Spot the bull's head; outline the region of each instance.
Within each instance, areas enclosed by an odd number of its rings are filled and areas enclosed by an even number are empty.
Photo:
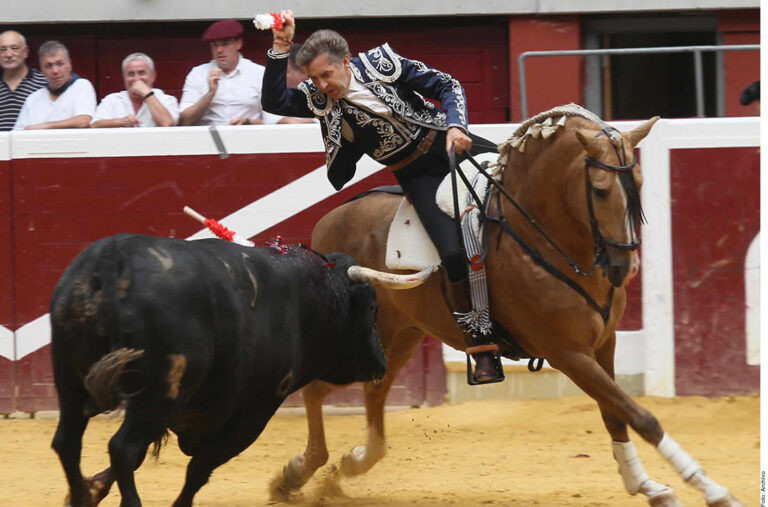
[[[386,360],[377,329],[377,303],[375,290],[370,283],[357,281],[347,278],[347,269],[357,264],[352,257],[342,253],[334,253],[326,257],[335,265],[332,269],[337,270],[337,276],[344,281],[348,303],[348,315],[340,315],[339,317],[346,320],[344,341],[337,355],[339,363],[321,379],[334,384],[345,384],[357,381],[368,381],[383,378],[386,371]]]

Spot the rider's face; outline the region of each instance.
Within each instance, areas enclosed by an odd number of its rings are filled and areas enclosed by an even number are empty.
[[[340,99],[348,92],[351,77],[351,73],[349,68],[350,62],[350,56],[346,55],[342,61],[338,64],[332,63],[327,54],[323,53],[316,57],[307,65],[306,70],[307,75],[320,91],[335,99]]]

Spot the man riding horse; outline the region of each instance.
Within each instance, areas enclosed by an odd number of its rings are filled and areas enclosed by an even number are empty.
[[[310,79],[295,89],[286,88],[286,65],[295,32],[295,21],[291,10],[281,12],[284,22],[280,29],[273,28],[273,48],[269,50],[262,90],[263,109],[271,113],[297,117],[319,117],[326,153],[329,180],[338,191],[354,176],[357,162],[365,153],[390,169],[412,204],[439,254],[444,273],[443,292],[470,348],[493,340],[489,321],[479,322],[474,317],[468,277],[468,267],[459,232],[452,219],[438,208],[435,197],[438,186],[450,170],[448,154],[452,147],[457,154],[497,151],[495,144],[468,132],[466,98],[462,86],[456,79],[421,62],[401,57],[385,44],[352,58],[346,39],[332,30],[317,30],[304,42],[296,58]],[[488,383],[503,379],[500,363],[488,347],[479,347],[472,356],[475,360],[474,383]],[[439,100],[442,110],[423,98]]]

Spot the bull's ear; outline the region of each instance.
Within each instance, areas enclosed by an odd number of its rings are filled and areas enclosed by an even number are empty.
[[[638,143],[647,136],[653,126],[660,118],[659,116],[655,116],[634,129],[628,133],[630,142],[633,147],[637,146]]]

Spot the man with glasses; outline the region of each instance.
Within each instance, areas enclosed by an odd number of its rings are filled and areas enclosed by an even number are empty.
[[[86,79],[72,72],[71,58],[67,49],[60,41],[47,41],[38,48],[39,63],[46,80],[45,88],[39,89],[28,96],[24,103],[14,126],[14,130],[88,128],[96,107],[96,95],[93,85]]]
[[[261,105],[261,85],[264,72],[264,67],[242,56],[240,52],[243,46],[242,34],[243,30],[241,23],[235,20],[221,20],[211,25],[202,36],[203,41],[209,42],[213,59],[192,69],[186,78],[180,103],[179,125],[244,125],[268,123],[276,123],[281,117],[263,113]]]
[[[30,67],[25,63],[29,53],[29,48],[23,35],[15,31],[5,31],[0,34],[0,83],[0,131],[8,131],[12,129],[26,98],[33,92],[45,86],[46,82],[44,75],[38,70]]]

